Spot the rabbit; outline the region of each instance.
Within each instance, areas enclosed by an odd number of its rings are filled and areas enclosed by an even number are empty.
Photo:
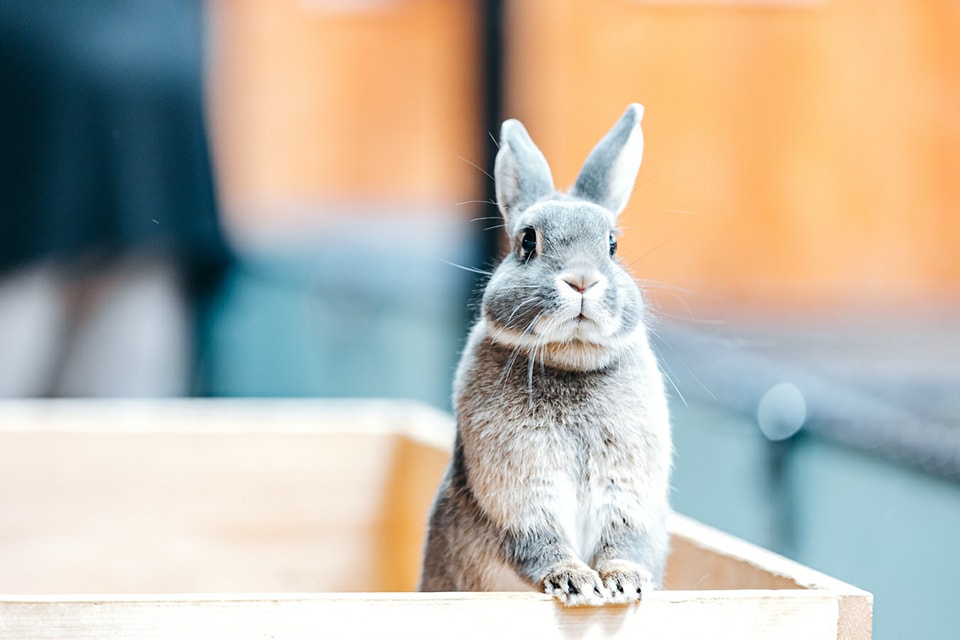
[[[419,591],[541,591],[572,607],[634,602],[661,585],[668,548],[669,481],[672,465],[671,427],[663,378],[646,332],[648,317],[640,290],[616,257],[615,217],[625,208],[639,169],[643,148],[642,105],[633,103],[589,155],[570,193],[556,192],[547,162],[519,120],[504,121],[495,166],[496,196],[509,241],[509,252],[489,278],[454,379],[455,439],[452,458],[430,510]]]

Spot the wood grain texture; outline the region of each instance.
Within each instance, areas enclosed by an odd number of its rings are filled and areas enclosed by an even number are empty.
[[[836,638],[838,619],[837,602],[828,593],[811,592],[659,592],[638,605],[618,607],[566,609],[548,597],[531,594],[374,594],[280,597],[257,594],[213,598],[203,597],[71,599],[0,599],[0,638],[23,640],[62,638],[136,639],[169,638],[271,638],[278,640],[325,637],[392,637],[400,632],[427,639],[511,637],[564,638],[711,638],[715,640],[803,640]]]
[[[400,402],[222,401],[21,401],[0,403],[0,595],[0,638],[285,638],[304,638],[327,634],[381,635],[415,627],[422,638],[534,634],[541,637],[777,638],[865,640],[871,636],[871,594],[677,514],[672,521],[673,551],[667,570],[667,590],[651,594],[640,606],[569,610],[537,594],[404,594],[416,585],[427,510],[448,458],[453,435],[451,417],[419,405]]]
[[[416,585],[427,509],[446,462],[444,438],[453,438],[448,416],[418,406],[401,403],[189,402],[160,403],[29,402],[0,405],[0,593],[123,593],[410,590]]]

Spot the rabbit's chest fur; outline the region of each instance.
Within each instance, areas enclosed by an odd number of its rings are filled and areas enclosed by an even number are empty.
[[[645,344],[605,371],[577,372],[546,368],[520,357],[511,363],[512,351],[487,341],[478,344],[463,365],[470,370],[458,392],[458,412],[461,418],[459,427],[471,489],[484,512],[501,530],[532,531],[548,526],[561,530],[575,553],[588,564],[598,545],[601,530],[615,521],[637,525],[665,514],[670,454],[669,422],[660,373]]]

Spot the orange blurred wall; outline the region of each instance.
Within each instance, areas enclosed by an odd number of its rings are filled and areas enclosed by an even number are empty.
[[[483,162],[482,100],[478,90],[481,67],[479,2],[475,0],[213,0],[209,5],[208,103],[220,192],[228,225],[247,230],[303,226],[326,216],[340,215],[337,205],[368,205],[381,216],[393,210],[431,215],[468,214],[467,208],[455,209],[455,203],[475,199],[482,191],[483,172],[469,163]]]
[[[911,303],[960,298],[960,4],[949,0],[842,0],[819,2],[649,2],[634,0],[508,0],[506,115],[523,119],[553,166],[558,185],[569,185],[592,145],[632,100],[645,104],[646,157],[631,206],[620,221],[626,229],[621,245],[635,275],[692,289],[684,304],[740,303],[784,307]]]

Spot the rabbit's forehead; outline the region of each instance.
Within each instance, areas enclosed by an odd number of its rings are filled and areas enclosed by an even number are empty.
[[[538,230],[547,238],[556,237],[590,235],[596,234],[604,236],[613,228],[614,222],[612,214],[600,206],[580,201],[545,201],[531,207],[524,213],[521,228],[532,227]]]

